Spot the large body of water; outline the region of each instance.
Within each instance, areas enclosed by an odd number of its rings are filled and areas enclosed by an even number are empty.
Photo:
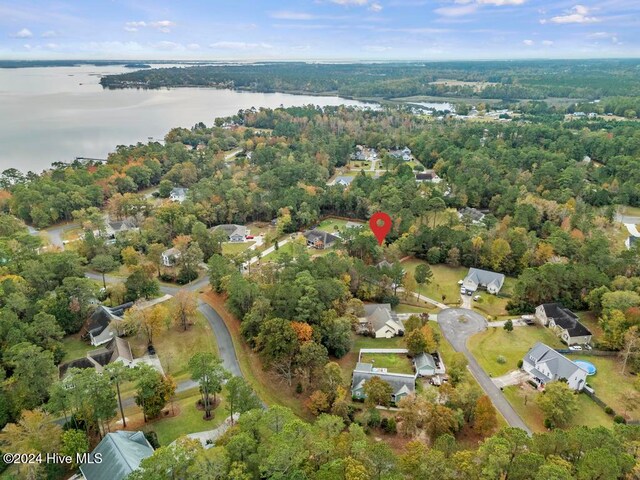
[[[100,76],[128,71],[122,66],[98,67],[84,65],[76,67],[63,67],[0,69],[0,171],[10,168],[39,172],[49,167],[52,162],[60,161],[67,162],[77,157],[103,158],[117,146],[146,142],[151,138],[160,141],[173,126],[190,127],[201,121],[210,126],[216,117],[232,116],[241,109],[265,107],[315,105],[364,105],[359,102],[335,97],[253,93],[201,88],[186,88],[155,90],[104,90],[99,84]]]

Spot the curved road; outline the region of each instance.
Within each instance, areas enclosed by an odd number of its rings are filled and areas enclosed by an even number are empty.
[[[530,436],[532,432],[505,398],[500,390],[477,362],[466,346],[467,339],[474,334],[484,331],[487,327],[486,319],[478,313],[464,308],[448,308],[438,313],[437,320],[446,339],[451,343],[455,350],[464,354],[468,361],[469,369],[487,395],[506,420],[510,426],[524,429]]]

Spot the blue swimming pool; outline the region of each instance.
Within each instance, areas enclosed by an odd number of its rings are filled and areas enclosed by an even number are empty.
[[[591,363],[587,361],[582,360],[578,360],[574,362],[574,363],[585,370],[586,370],[588,375],[595,375],[597,371],[596,367]]]

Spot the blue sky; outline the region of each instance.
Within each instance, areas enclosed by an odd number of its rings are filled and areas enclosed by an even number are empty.
[[[0,4],[0,58],[9,59],[85,58],[90,59],[269,59],[368,60],[413,59],[436,60],[459,59],[640,57],[640,0],[351,0],[78,0],[74,1],[2,0]]]

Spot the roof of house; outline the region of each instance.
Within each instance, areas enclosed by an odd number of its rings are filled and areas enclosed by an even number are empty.
[[[129,362],[133,361],[133,355],[128,341],[119,337],[114,337],[103,347],[92,350],[87,352],[86,356],[60,365],[59,370],[60,377],[63,377],[70,368],[77,368],[81,369],[88,368],[98,368],[98,370],[110,363],[114,362],[120,358]]]
[[[121,317],[125,311],[133,305],[133,302],[129,302],[112,308],[103,305],[99,305],[88,319],[86,329],[90,333],[95,337],[102,333],[113,320],[118,321],[122,321]]]
[[[415,366],[417,370],[424,368],[430,368],[435,370],[436,366],[435,360],[431,354],[426,353],[422,353],[414,358]]]
[[[538,341],[525,355],[524,360],[536,367],[541,364],[546,364],[553,377],[549,377],[539,372],[538,373],[550,380],[562,378],[568,378],[578,370],[585,371],[576,364],[552,348]]]
[[[589,336],[591,333],[588,328],[583,325],[579,320],[579,317],[569,309],[558,303],[547,303],[541,305],[545,312],[545,314],[549,319],[553,319],[556,325],[565,330],[566,330],[571,337],[584,336]]]
[[[111,229],[115,231],[121,231],[128,230],[136,228],[135,223],[132,218],[126,218],[122,220],[117,220],[109,221],[108,224]]]
[[[307,231],[302,234],[307,240],[314,243],[321,242],[325,245],[333,244],[337,239],[338,241],[338,237],[326,232],[316,229]]]
[[[171,248],[166,250],[162,253],[162,255],[167,257],[172,256],[179,256],[180,254],[180,250],[174,247]]]
[[[88,463],[81,465],[80,469],[86,480],[122,480],[139,467],[142,460],[151,456],[154,451],[142,432],[118,431],[106,435],[93,451],[91,455],[93,459],[97,453],[101,454],[103,460],[99,463]]]
[[[424,172],[420,172],[415,175],[416,179],[419,180],[432,180],[438,177],[434,170],[425,170]]]
[[[338,176],[335,181],[336,184],[341,183],[339,184],[349,185],[354,181],[355,177],[351,176]]]
[[[212,232],[219,229],[224,231],[227,235],[229,237],[236,235],[243,236],[243,237],[247,235],[247,230],[245,226],[232,224],[223,224],[212,227]]]
[[[170,193],[171,196],[186,196],[188,189],[186,188],[180,187],[176,187],[172,189]]]
[[[389,373],[382,373],[370,371],[361,371],[356,369],[353,373],[352,390],[363,388],[365,383],[372,378],[376,376],[387,383],[392,387],[393,393],[395,395],[404,393],[409,394],[415,392],[415,377],[412,375],[397,374]]]
[[[485,215],[480,210],[470,207],[465,207],[461,209],[460,209],[458,213],[459,213],[460,217],[466,216],[470,217],[473,221],[481,221],[484,217]]]
[[[371,325],[374,331],[378,331],[390,322],[394,323],[393,327],[401,329],[404,328],[396,313],[392,311],[390,304],[365,304],[364,307],[366,319]]]
[[[383,260],[376,265],[378,269],[379,268],[391,268],[393,267],[393,263],[390,262],[385,259],[386,260]]]
[[[499,290],[503,286],[505,279],[505,275],[503,274],[491,271],[474,268],[470,268],[468,273],[464,280],[464,284],[472,283],[476,285],[489,286],[493,286]]]

